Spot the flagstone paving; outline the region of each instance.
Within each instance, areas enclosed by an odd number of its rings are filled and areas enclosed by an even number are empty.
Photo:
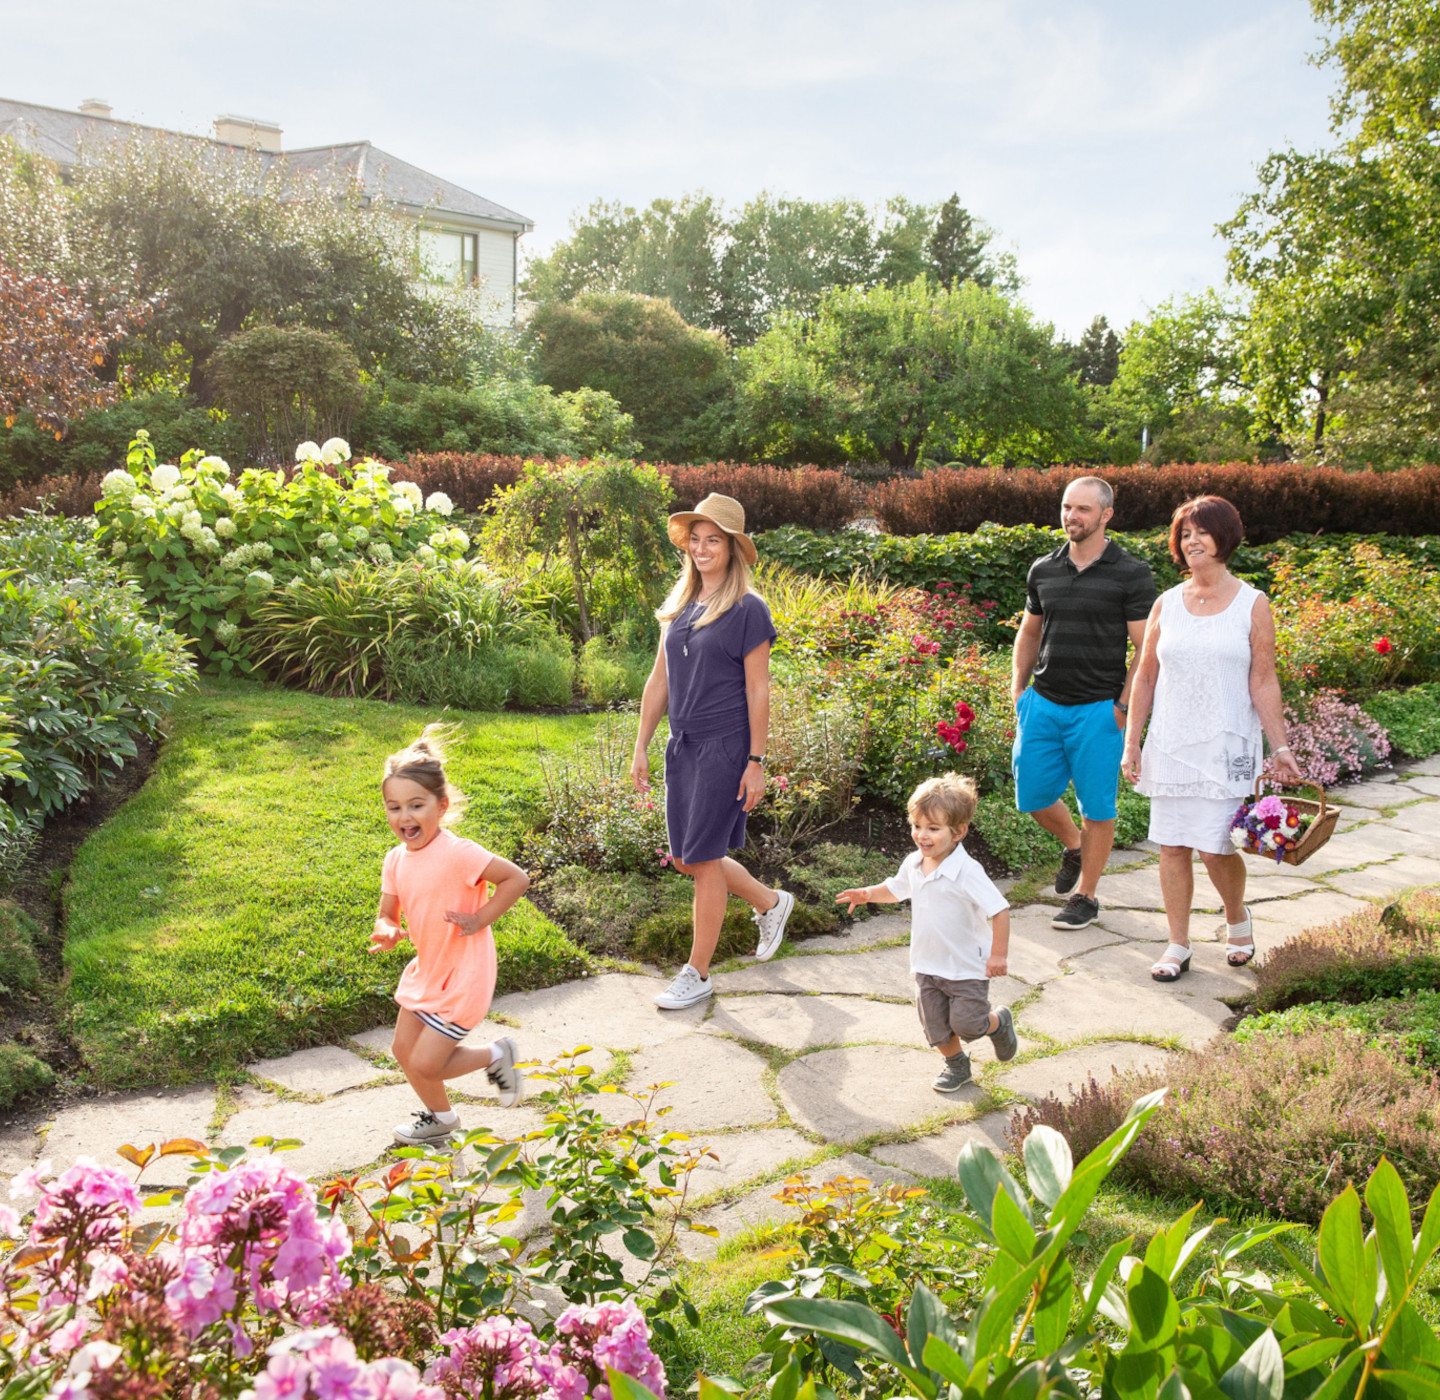
[[[1005,1130],[1015,1106],[1129,1069],[1160,1066],[1183,1047],[1202,1047],[1220,1033],[1254,980],[1225,962],[1220,901],[1198,863],[1192,907],[1193,970],[1173,986],[1153,983],[1148,970],[1167,938],[1154,847],[1116,852],[1100,884],[1100,920],[1079,933],[1052,929],[1053,891],[1012,911],[1010,975],[991,984],[994,1002],[1015,1004],[1021,1052],[1011,1065],[998,1064],[988,1040],[971,1048],[974,1081],[957,1095],[941,1096],[929,1087],[940,1060],[926,1045],[912,1007],[905,912],[886,912],[822,938],[790,944],[768,965],[742,960],[715,973],[716,998],[681,1012],[659,1012],[651,999],[667,980],[657,972],[600,974],[541,991],[503,996],[471,1038],[480,1043],[510,1034],[524,1057],[544,1063],[584,1045],[583,1062],[627,1091],[597,1100],[610,1122],[633,1118],[650,1085],[667,1083],[654,1102],[671,1107],[661,1124],[709,1150],[688,1187],[700,1219],[726,1234],[785,1217],[775,1183],[796,1169],[819,1181],[839,1172],[900,1181],[949,1174],[967,1141],[1005,1150]],[[232,1146],[263,1136],[303,1142],[287,1160],[312,1179],[362,1170],[385,1160],[393,1127],[414,1112],[415,1100],[389,1053],[391,1030],[384,1025],[344,1043],[256,1063],[240,1089],[158,1090],[71,1101],[44,1124],[0,1127],[0,1182],[41,1158],[60,1171],[82,1154],[114,1163],[114,1148],[181,1136]],[[1260,954],[1308,927],[1332,921],[1414,885],[1440,883],[1440,756],[1335,793],[1343,816],[1333,840],[1300,869],[1250,858],[1249,900]],[[482,1071],[454,1084],[464,1124],[517,1138],[543,1123],[543,1101],[501,1109]],[[183,1181],[186,1159],[172,1156],[147,1169],[144,1180],[157,1186]],[[693,1234],[682,1247],[700,1258],[714,1242]]]

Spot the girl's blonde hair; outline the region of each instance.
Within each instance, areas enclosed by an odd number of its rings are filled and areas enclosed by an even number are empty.
[[[405,779],[416,783],[450,805],[441,819],[441,826],[451,826],[463,816],[467,803],[465,795],[447,779],[444,770],[445,748],[456,736],[456,726],[438,723],[426,725],[421,735],[405,748],[386,758],[381,785],[393,778]]]
[[[727,535],[730,551],[726,577],[692,625],[696,630],[716,621],[753,590],[750,568],[732,539]],[[703,585],[702,577],[692,557],[686,552],[678,579],[654,615],[663,625],[673,621],[699,594]]]

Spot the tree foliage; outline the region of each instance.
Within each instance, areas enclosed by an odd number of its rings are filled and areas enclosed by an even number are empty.
[[[623,292],[584,292],[572,301],[543,304],[529,327],[537,345],[536,368],[540,378],[561,392],[589,388],[608,392],[634,420],[635,430],[649,455],[665,461],[690,461],[702,450],[708,424],[696,421],[725,398],[729,389],[729,354],[722,336],[690,326],[667,301]]]
[[[572,222],[572,236],[529,265],[524,286],[529,297],[539,303],[569,300],[586,291],[621,292],[667,298],[688,323],[723,334],[734,345],[752,344],[777,312],[811,313],[824,293],[841,286],[905,285],[924,274],[941,283],[967,279],[1012,290],[1018,285],[1012,258],[990,252],[991,232],[961,206],[957,195],[939,207],[917,204],[896,196],[878,210],[853,200],[808,201],[763,193],[731,212],[711,196],[699,193],[678,200],[656,199],[644,211],[598,201]]]
[[[831,462],[866,459],[909,468],[923,458],[971,463],[1051,462],[1067,456],[1082,406],[1068,358],[1048,325],[1036,323],[1023,306],[972,282],[938,288],[922,275],[903,287],[843,288],[824,294],[813,317],[782,313],[754,347],[742,352],[738,415],[740,431],[765,460]]]

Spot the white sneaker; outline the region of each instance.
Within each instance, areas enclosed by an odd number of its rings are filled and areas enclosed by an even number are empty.
[[[663,1009],[682,1009],[701,1002],[712,995],[713,987],[708,976],[702,977],[695,968],[687,963],[668,988],[654,998],[656,1005]]]
[[[524,1077],[516,1066],[517,1050],[512,1039],[507,1036],[498,1038],[495,1044],[501,1051],[500,1057],[487,1066],[485,1072],[488,1080],[496,1088],[501,1106],[508,1108],[520,1103],[524,1093]]]
[[[401,1145],[424,1145],[444,1142],[460,1130],[458,1123],[447,1125],[441,1124],[433,1112],[421,1108],[408,1123],[397,1125],[393,1133],[394,1141]]]
[[[794,895],[780,889],[777,902],[770,910],[753,912],[753,918],[759,930],[759,940],[754,957],[759,961],[766,961],[774,956],[783,941],[784,929],[795,903]]]

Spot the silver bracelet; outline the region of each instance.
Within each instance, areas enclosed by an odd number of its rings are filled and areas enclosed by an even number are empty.
[[[1290,746],[1285,745],[1271,749],[1272,756],[1277,755],[1283,752],[1287,753],[1292,752]]]

